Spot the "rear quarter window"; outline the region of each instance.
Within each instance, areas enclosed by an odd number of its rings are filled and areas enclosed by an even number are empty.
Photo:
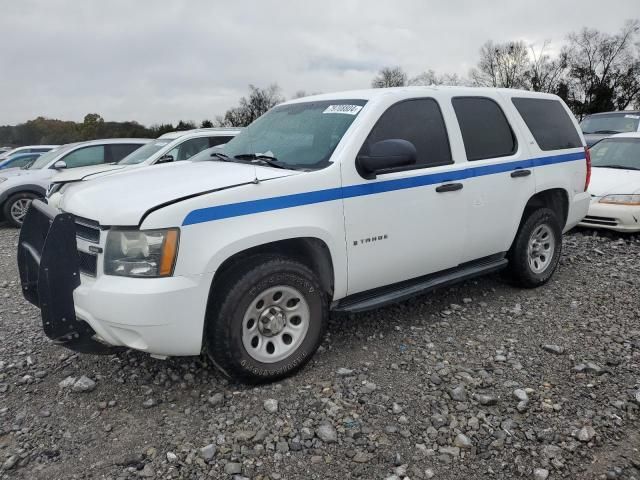
[[[509,156],[515,153],[517,149],[517,143],[515,135],[502,109],[494,100],[484,97],[457,97],[452,99],[452,103],[461,131],[468,161],[472,161]]]
[[[570,117],[560,102],[556,100],[548,99],[524,98],[512,98],[513,103],[532,134],[540,149],[544,151],[577,148],[582,147],[582,142]]]

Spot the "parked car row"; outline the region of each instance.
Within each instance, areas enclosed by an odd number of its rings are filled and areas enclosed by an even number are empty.
[[[57,204],[60,193],[67,184],[127,169],[189,159],[204,149],[226,143],[238,133],[240,129],[212,128],[167,133],[156,140],[148,139],[106,139],[75,143],[49,149],[46,153],[13,154],[6,160],[22,162],[21,155],[35,155],[29,162],[24,164],[21,169],[11,167],[21,166],[9,163],[8,168],[0,173],[0,216],[16,227],[20,226],[33,199],[45,197],[49,193],[51,205]]]

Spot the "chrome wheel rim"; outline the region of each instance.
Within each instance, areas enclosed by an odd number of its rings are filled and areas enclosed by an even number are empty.
[[[264,290],[252,300],[244,316],[242,324],[242,342],[247,353],[254,359],[263,363],[273,363],[283,360],[292,354],[305,339],[310,323],[310,308],[304,296],[295,288],[288,286],[280,285]]]
[[[544,224],[535,228],[530,238],[528,246],[528,259],[530,268],[534,273],[539,274],[545,271],[551,263],[555,250],[555,237],[553,232],[548,225]]]
[[[31,203],[33,199],[24,198],[16,200],[11,206],[10,209],[10,214],[13,220],[18,224],[22,224]]]

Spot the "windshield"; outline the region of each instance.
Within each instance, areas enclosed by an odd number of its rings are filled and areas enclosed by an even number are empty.
[[[46,167],[53,159],[75,147],[77,144],[69,144],[56,149],[51,150],[43,154],[35,160],[36,161],[27,168],[31,169],[41,169]]]
[[[592,165],[594,167],[608,167],[634,169],[640,169],[640,138],[609,138],[601,141],[595,145],[590,149]]]
[[[189,161],[193,161],[195,162],[200,161],[215,160],[215,156],[211,155],[215,152],[219,152],[224,153],[224,146],[227,144],[220,144],[222,145],[217,145],[204,150],[196,154],[188,159]]]
[[[223,152],[231,158],[239,155],[260,154],[275,157],[280,165],[286,168],[316,169],[326,167],[335,148],[366,102],[365,100],[332,100],[300,103],[277,106],[259,118],[223,147]]]
[[[638,131],[638,126],[640,122],[640,114],[620,114],[590,116],[585,118],[580,125],[584,134],[591,134],[595,133],[610,134],[617,133],[634,132]]]
[[[138,164],[143,162],[170,143],[176,139],[158,139],[147,144],[136,150],[118,162],[119,165],[129,165]]]

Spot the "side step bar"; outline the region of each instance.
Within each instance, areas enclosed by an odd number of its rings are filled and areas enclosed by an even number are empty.
[[[378,308],[408,299],[417,295],[427,293],[433,290],[461,282],[479,276],[498,271],[507,266],[508,260],[504,257],[504,253],[466,264],[434,274],[403,282],[397,284],[352,295],[333,303],[332,311],[356,313]]]

